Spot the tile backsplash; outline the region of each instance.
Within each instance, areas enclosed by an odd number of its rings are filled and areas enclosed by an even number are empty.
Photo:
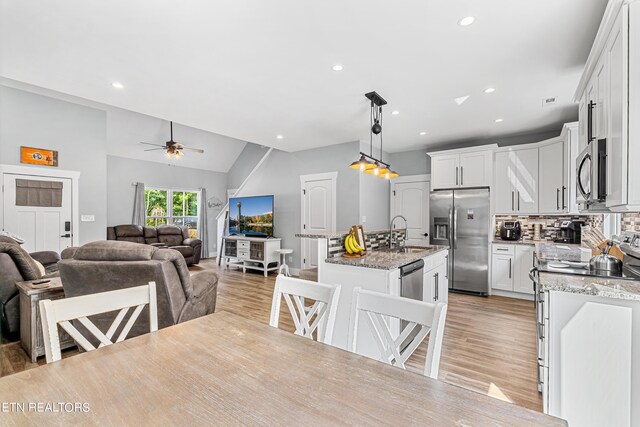
[[[389,247],[389,231],[378,231],[366,232],[365,230],[365,239],[368,251],[381,248]],[[332,258],[341,256],[345,252],[344,243],[345,236],[340,237],[330,238],[328,244],[328,257]],[[405,230],[394,230],[394,242],[401,243],[405,238]]]
[[[636,212],[631,213],[623,213],[621,220],[621,227],[622,231],[629,231],[640,232],[640,213]]]
[[[597,215],[575,215],[555,216],[533,215],[526,216],[508,215],[496,215],[495,234],[497,238],[499,236],[498,227],[505,221],[512,221],[516,220],[520,221],[523,233],[523,237],[529,239],[533,239],[534,234],[533,223],[542,223],[541,238],[551,240],[555,239],[560,228],[561,223],[566,220],[581,221],[585,221],[586,225],[590,225],[602,229],[603,215],[599,214]],[[640,216],[637,223],[640,227]]]

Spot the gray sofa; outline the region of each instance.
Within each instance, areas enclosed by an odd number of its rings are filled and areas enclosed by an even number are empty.
[[[121,241],[96,241],[77,248],[67,248],[62,253],[62,259],[58,264],[66,298],[143,285],[155,280],[157,290],[158,327],[163,328],[213,313],[216,305],[218,276],[213,271],[202,271],[191,275],[182,254],[172,249],[160,249],[153,246]],[[140,335],[149,332],[148,307],[145,308],[127,337]],[[99,329],[106,331],[117,313],[107,313],[90,317]]]
[[[19,293],[15,282],[39,279],[43,277],[34,260],[40,262],[45,268],[45,277],[54,277],[58,275],[57,266],[60,257],[56,252],[46,251],[36,252],[29,254],[14,240],[4,236],[0,236],[0,321],[2,325],[2,332],[12,338],[16,338],[19,333]]]
[[[107,228],[107,240],[112,240],[125,241],[144,244],[161,247],[168,247],[176,250],[182,254],[188,265],[198,264],[201,258],[202,241],[198,239],[189,238],[188,227],[172,225],[161,225],[156,227],[132,225],[119,225]]]

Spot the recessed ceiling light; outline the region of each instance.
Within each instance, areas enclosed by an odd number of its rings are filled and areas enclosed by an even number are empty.
[[[501,118],[497,118],[499,119],[495,119],[495,123],[499,123],[503,122],[503,119]]]
[[[422,136],[426,135],[426,132],[425,131],[422,131],[418,134]]]
[[[390,114],[395,115],[399,115],[400,112],[397,110],[395,110]]]
[[[488,93],[486,94],[493,93],[495,90],[495,88],[491,87],[484,89],[484,93]]]
[[[339,64],[337,64],[332,67],[333,72],[334,71],[341,71],[343,70],[343,66]]]
[[[457,105],[461,105],[465,102],[466,102],[469,97],[470,96],[463,96],[461,97],[455,98],[454,100]]]
[[[110,85],[113,85],[111,86],[117,89],[123,89],[124,87],[124,85],[122,83],[118,82],[114,82]]]
[[[283,135],[279,134],[275,137],[280,140],[284,138]]]
[[[475,19],[474,17],[470,16],[466,17],[465,17],[459,20],[458,23],[461,26],[468,26],[474,23]]]

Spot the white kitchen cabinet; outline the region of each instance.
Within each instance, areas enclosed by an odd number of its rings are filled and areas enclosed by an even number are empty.
[[[589,140],[606,139],[607,163],[606,208],[615,212],[636,211],[640,210],[640,168],[628,167],[640,161],[640,112],[640,20],[640,1],[609,0],[606,10],[580,82],[575,94],[574,100],[579,103],[579,148],[584,148]],[[591,116],[589,112],[589,105],[593,106]]]
[[[624,42],[625,38],[622,13],[615,21],[602,58],[607,60],[609,65],[608,98],[610,107],[607,111],[607,120],[610,124],[610,131],[607,141],[607,189],[606,206],[612,208],[626,204],[628,191],[626,187],[629,183],[626,178],[628,173],[627,154],[628,142],[625,134],[627,117],[625,105],[627,101],[624,82],[627,78],[626,74],[624,56]]]
[[[544,293],[544,311],[548,313],[543,334],[546,353],[544,360],[543,394],[545,413],[568,420],[569,425],[584,426],[640,426],[640,302],[565,292],[552,291]]]
[[[517,174],[516,187],[516,211],[520,214],[532,214],[538,212],[538,196],[539,182],[538,177],[539,173],[538,168],[538,148],[531,148],[517,151],[517,159],[516,170]]]
[[[502,150],[496,153],[494,185],[495,203],[495,209],[497,214],[533,214],[538,213],[539,172],[538,147],[531,148]]]
[[[579,146],[579,122],[573,122],[564,124],[560,138],[564,144],[564,161],[563,165],[565,170],[563,175],[564,197],[564,204],[563,213],[575,214],[579,214],[579,208],[577,198],[577,189],[576,184],[577,180],[576,161],[577,154],[580,153]],[[543,191],[541,189],[540,193],[542,198]]]
[[[474,187],[489,186],[491,185],[492,173],[493,153],[489,151],[479,151],[481,152],[460,153],[460,187]]]
[[[556,214],[564,212],[566,208],[567,196],[566,176],[567,168],[565,155],[565,144],[563,140],[539,147],[539,213],[544,214]]]
[[[535,248],[533,245],[516,245],[515,249],[514,268],[513,291],[516,292],[533,295],[534,293],[533,283],[529,277],[529,270],[533,267]]]
[[[423,273],[423,301],[432,303],[439,302],[448,303],[448,263],[441,263],[435,267]]]
[[[434,189],[456,188],[459,184],[459,157],[458,153],[453,155],[435,155],[431,157],[431,182],[433,190]]]
[[[533,295],[533,284],[529,277],[529,271],[533,266],[533,260],[535,249],[534,245],[514,244],[500,244],[494,243],[492,246],[492,289],[501,291],[516,292],[510,296],[521,297],[516,294],[522,294]]]
[[[503,255],[494,253],[492,256],[492,288],[495,289],[509,291],[513,291],[513,255]]]
[[[431,158],[431,181],[432,189],[466,188],[477,187],[490,187],[492,183],[493,169],[493,151],[498,145],[485,146],[463,149],[459,149],[428,153]]]

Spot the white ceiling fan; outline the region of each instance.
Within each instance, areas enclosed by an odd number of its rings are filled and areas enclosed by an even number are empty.
[[[171,135],[170,140],[165,143],[165,145],[143,142],[141,144],[154,146],[158,148],[143,150],[146,151],[165,150],[167,157],[181,158],[184,154],[183,151],[186,150],[202,154],[204,153],[204,150],[196,148],[190,148],[181,143],[177,142],[173,140],[173,124],[171,120],[170,125],[170,131]]]

